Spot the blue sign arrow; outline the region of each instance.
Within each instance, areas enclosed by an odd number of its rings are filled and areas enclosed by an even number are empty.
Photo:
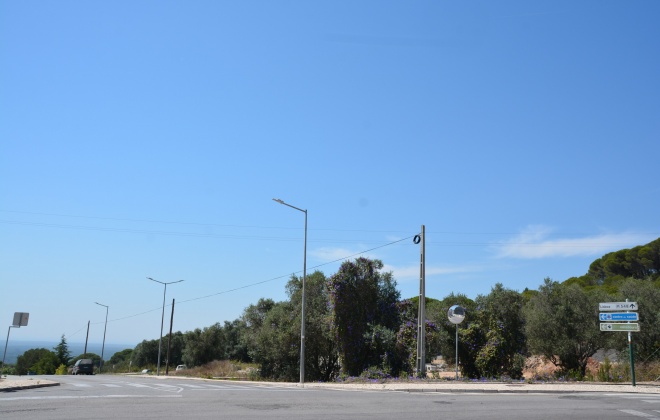
[[[622,313],[600,313],[599,316],[600,321],[638,321],[639,319],[638,313],[632,312],[626,312]]]

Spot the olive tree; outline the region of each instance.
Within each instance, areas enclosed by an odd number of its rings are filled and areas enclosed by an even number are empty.
[[[581,377],[585,375],[588,359],[599,349],[607,346],[608,342],[612,337],[599,330],[599,302],[611,299],[604,291],[598,289],[588,292],[576,284],[561,284],[546,278],[544,283],[539,289],[539,293],[532,297],[524,308],[526,327],[527,343],[531,352],[542,355],[561,369],[561,373]]]

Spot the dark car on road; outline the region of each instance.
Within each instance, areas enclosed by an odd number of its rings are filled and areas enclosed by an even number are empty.
[[[94,368],[92,359],[80,359],[74,365],[71,373],[74,375],[84,374],[91,375],[93,374]]]

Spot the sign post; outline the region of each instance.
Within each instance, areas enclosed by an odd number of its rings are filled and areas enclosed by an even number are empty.
[[[448,313],[448,318],[450,322],[456,325],[456,351],[455,355],[456,371],[456,380],[458,380],[458,326],[465,318],[465,309],[458,305],[454,305],[449,308]]]
[[[10,334],[11,328],[19,328],[22,326],[27,326],[29,318],[29,313],[15,312],[14,315],[12,325],[8,327],[8,332],[3,356],[2,365],[2,373],[4,373],[5,367],[5,361],[8,343],[9,336]],[[0,377],[2,376],[0,373]]]
[[[638,313],[630,311],[638,311],[638,306],[637,302],[629,302],[627,298],[625,302],[605,302],[599,303],[599,311],[621,311],[625,310],[627,312],[601,312],[599,315],[599,321],[625,321],[623,322],[600,322],[600,331],[623,331],[628,333],[628,339],[631,371],[632,385],[636,387],[636,382],[634,364],[634,355],[632,343],[632,336],[631,332],[640,332],[639,323],[630,321],[639,321]]]

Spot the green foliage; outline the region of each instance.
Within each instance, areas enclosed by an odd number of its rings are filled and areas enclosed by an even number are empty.
[[[648,281],[632,279],[628,279],[620,285],[620,293],[616,299],[622,301],[626,299],[637,302],[639,306],[638,311],[639,317],[640,331],[633,333],[633,340],[635,347],[635,358],[641,361],[660,360],[660,319],[660,288]],[[627,339],[626,334],[619,334],[614,337],[618,339],[618,349],[627,349]]]
[[[397,333],[396,340],[396,357],[382,364],[383,368],[394,376],[404,373],[411,375],[416,367],[417,353],[417,319],[414,320],[408,320],[402,323]],[[427,320],[425,323],[425,338],[428,349],[426,356],[427,356],[427,363],[433,355],[438,353],[441,332],[438,326],[434,323]]]
[[[329,381],[335,378],[339,372],[339,355],[332,327],[326,284],[327,280],[324,274],[318,270],[306,277],[305,293],[306,297],[305,352],[305,380],[314,380]],[[302,278],[293,275],[287,285],[287,291],[294,315],[292,328],[296,331],[300,331],[300,314],[302,298]],[[301,339],[298,333],[297,340]]]
[[[480,295],[474,302],[463,295],[450,295],[442,300],[444,319],[440,325],[444,332],[441,336],[442,353],[448,363],[455,363],[456,326],[447,320],[446,314],[450,306],[458,304],[466,309],[466,320],[459,325],[459,357],[461,370],[464,377],[476,378],[485,377],[502,377],[521,378],[526,350],[526,343],[522,313],[525,297],[516,291],[506,289],[498,282],[487,296]]]
[[[132,352],[133,354],[133,349],[128,348],[115,353],[112,356],[108,361],[107,363],[110,364],[120,364],[125,363],[131,360]]]
[[[158,361],[158,354],[159,340],[144,340],[136,346],[133,350],[131,358],[132,364],[139,367],[143,367],[149,365],[157,365]]]
[[[58,375],[65,375],[68,373],[68,369],[66,365],[64,364],[60,364],[60,366],[56,369],[55,374]]]
[[[619,280],[627,278],[631,278],[654,281],[660,278],[660,238],[645,245],[613,252],[607,254],[593,262],[590,266],[587,275],[594,284],[601,285],[605,284],[607,280]]]
[[[261,375],[278,380],[295,381],[299,376],[299,360],[300,332],[296,327],[296,312],[290,302],[279,302],[273,306],[267,315],[262,325],[257,332],[256,341],[257,350],[254,361],[261,365]]]
[[[162,352],[161,359],[166,366],[169,365],[170,369],[178,365],[183,363],[183,356],[185,345],[185,335],[181,332],[174,332],[163,337]],[[169,361],[168,358],[168,352],[169,354]]]
[[[61,364],[68,366],[71,356],[64,333],[62,334],[61,339],[59,344],[53,348],[58,359]]]
[[[600,289],[589,292],[575,284],[565,285],[546,279],[544,284],[540,288],[540,293],[529,301],[524,309],[526,324],[526,331],[529,348],[535,354],[541,354],[561,368],[564,374],[572,372],[578,376],[584,377],[588,359],[600,348],[606,347],[611,336],[599,331],[598,303],[612,299]]]
[[[343,262],[337,273],[328,279],[327,288],[331,310],[332,326],[337,342],[341,366],[343,373],[352,376],[357,376],[368,367],[381,365],[383,354],[378,353],[379,349],[366,341],[375,325],[397,331],[399,326],[398,302],[400,295],[395,287],[396,283],[393,279],[391,273],[380,273],[383,266],[382,261],[359,258],[352,262]],[[396,354],[387,354],[388,359],[395,358]]]
[[[225,353],[227,358],[231,360],[235,360],[243,362],[248,362],[252,360],[249,357],[247,345],[243,339],[246,329],[245,324],[241,319],[237,319],[231,322],[225,321],[224,325],[225,345]]]
[[[182,361],[190,367],[203,365],[215,360],[221,360],[225,358],[224,349],[224,335],[222,327],[218,322],[209,327],[204,328],[203,330],[197,329],[184,335],[185,345],[183,352]]]
[[[526,351],[526,341],[522,311],[524,300],[520,294],[514,291],[506,289],[499,283],[492,288],[490,295],[478,297],[476,302],[478,307],[477,320],[484,330],[485,342],[477,354],[476,363],[482,377],[496,377],[504,375],[517,379],[522,378],[522,367],[520,361]]]
[[[587,359],[600,347],[625,349],[625,334],[600,333],[598,323],[598,301],[630,299],[639,303],[641,332],[634,334],[637,357],[652,375],[660,364],[660,316],[660,274],[660,239],[643,246],[608,254],[593,262],[585,276],[571,278],[560,284],[547,279],[538,291],[526,289],[521,293],[506,289],[500,284],[495,285],[489,294],[473,300],[464,295],[452,293],[441,301],[427,298],[425,328],[428,360],[441,353],[448,364],[454,364],[456,326],[447,320],[447,309],[457,303],[466,309],[467,318],[458,328],[460,365],[464,377],[520,377],[528,351],[543,355],[561,368],[561,373],[574,378],[584,378]],[[337,273],[329,278],[317,271],[306,277],[305,381],[329,381],[339,377],[358,377],[375,380],[412,373],[416,358],[418,297],[402,301],[391,273],[382,273],[382,261],[360,258],[342,264]],[[240,318],[193,331],[172,333],[170,365],[184,362],[190,366],[208,366],[212,360],[227,359],[258,364],[260,369],[251,368],[249,377],[297,381],[299,376],[300,328],[302,301],[302,278],[293,275],[287,285],[288,300],[277,303],[271,299],[262,299],[246,308]],[[130,359],[139,368],[156,366],[158,353],[158,340],[145,340],[133,349],[127,349],[114,355],[109,361],[113,364],[124,364]],[[623,364],[604,366],[601,374],[625,378],[627,374],[621,371]],[[63,337],[57,348],[66,358],[66,342]],[[167,353],[167,337],[163,337],[163,360]],[[39,369],[49,369],[45,359]],[[98,364],[98,355],[89,356]]]
[[[54,374],[59,364],[59,360],[56,354],[44,348],[28,350],[18,357],[16,365],[16,374],[21,375],[25,375],[29,372],[33,372],[39,374]]]

